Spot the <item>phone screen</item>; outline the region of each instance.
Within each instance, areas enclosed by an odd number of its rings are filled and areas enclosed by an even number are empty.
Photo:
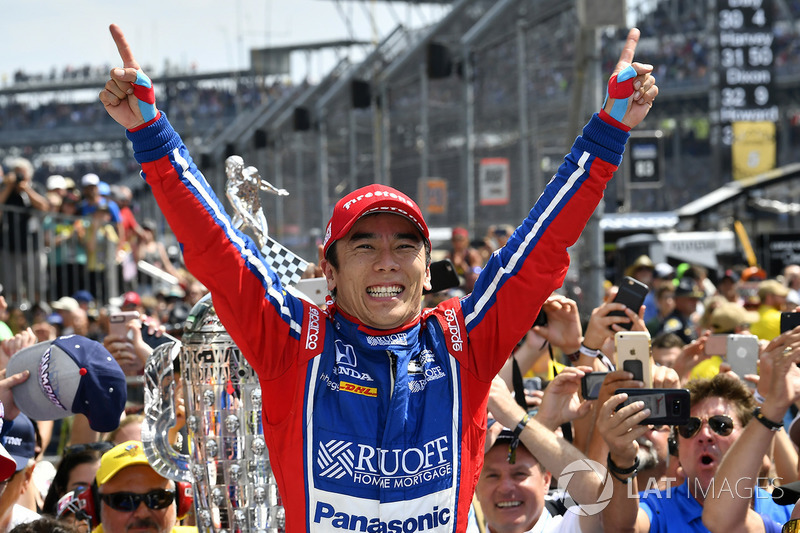
[[[608,372],[592,372],[584,375],[581,382],[583,399],[598,399],[600,389]]]

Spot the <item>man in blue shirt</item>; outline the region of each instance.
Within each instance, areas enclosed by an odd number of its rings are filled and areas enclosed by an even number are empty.
[[[687,424],[673,428],[673,446],[677,446],[678,459],[685,477],[681,484],[676,480],[664,490],[649,490],[639,493],[636,478],[638,444],[635,439],[648,431],[648,426],[639,424],[652,413],[640,400],[616,410],[627,398],[627,394],[615,394],[600,409],[596,425],[609,448],[608,467],[614,482],[612,499],[603,512],[603,523],[606,531],[666,532],[671,531],[686,531],[707,532],[702,519],[704,506],[720,496],[721,486],[715,483],[715,474],[731,446],[743,433],[748,423],[755,417],[763,418],[748,387],[732,374],[724,373],[709,379],[695,379],[686,384],[690,394],[691,416]],[[762,520],[760,514],[780,523],[787,521],[792,509],[774,503],[768,493],[756,487],[755,475],[748,485],[731,483],[727,491],[736,485],[745,496],[744,488],[748,488],[749,501],[754,505],[755,519]],[[756,453],[759,463],[764,456]],[[753,424],[764,425],[760,419]]]

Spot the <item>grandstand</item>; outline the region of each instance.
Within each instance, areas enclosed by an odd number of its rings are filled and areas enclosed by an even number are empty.
[[[420,199],[432,226],[466,225],[478,236],[490,225],[519,221],[527,212],[583,124],[599,106],[603,84],[617,57],[627,29],[624,22],[591,30],[597,39],[587,41],[578,21],[579,0],[441,0],[451,7],[428,26],[412,28],[400,23],[372,46],[363,61],[340,60],[319,83],[291,85],[280,72],[265,73],[254,67],[239,71],[154,76],[158,104],[170,117],[216,191],[222,192],[223,159],[234,152],[259,169],[271,182],[292,192],[287,199],[264,198],[272,236],[307,258],[316,258],[315,246],[335,200],[354,188],[375,181],[390,184]],[[716,55],[713,3],[690,0],[651,0],[632,3],[629,17],[643,32],[636,60],[655,64],[660,94],[652,112],[640,129],[662,131],[664,153],[660,188],[627,189],[625,168],[611,185],[604,204],[607,212],[674,211],[731,181],[730,169],[719,162],[721,147],[713,138],[712,116]],[[118,127],[85,94],[103,85],[105,69],[89,69],[68,80],[33,75],[0,90],[0,157],[24,153],[36,160],[52,160],[52,153],[80,154],[77,174],[102,160],[104,179],[140,188],[136,198],[146,217],[157,215],[137,176],[137,168]],[[800,136],[800,56],[797,52],[800,3],[789,0],[773,0],[774,101],[780,111],[777,127],[777,166],[796,162]],[[775,193],[764,187],[737,199],[727,209],[691,223],[712,226],[728,225],[733,218],[754,218],[752,197],[778,194],[784,202],[798,202],[799,189],[784,179]],[[773,210],[757,216],[790,228],[795,216]],[[52,169],[51,165],[36,175],[41,182]]]

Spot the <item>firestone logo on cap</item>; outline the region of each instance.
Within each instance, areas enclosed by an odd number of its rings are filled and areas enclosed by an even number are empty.
[[[332,242],[343,237],[356,221],[365,215],[383,212],[400,215],[414,223],[427,241],[429,240],[428,229],[418,206],[408,196],[388,186],[380,186],[375,184],[354,191],[337,202],[327,228],[325,237],[323,241],[323,250],[325,254]]]
[[[409,199],[394,192],[383,190],[379,190],[367,193],[363,195],[360,195],[355,198],[350,200],[343,205],[343,208],[349,210],[352,205],[364,199],[368,199],[374,196],[385,196],[399,200],[413,208],[414,204]]]

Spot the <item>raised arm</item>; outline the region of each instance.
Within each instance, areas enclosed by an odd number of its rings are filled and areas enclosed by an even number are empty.
[[[761,517],[751,506],[759,470],[775,434],[758,420],[752,419],[724,456],[714,477],[713,487],[718,487],[713,495],[704,499],[703,522],[713,532],[751,532],[764,531]],[[771,341],[764,355],[770,359],[772,369],[769,389],[760,413],[766,420],[782,423],[783,417],[791,403],[800,399],[800,369],[797,365],[800,360],[800,328],[783,334]],[[732,491],[720,488],[724,486],[737,488]]]
[[[608,83],[608,93],[603,108],[606,113],[629,128],[637,126],[647,115],[658,92],[658,88],[652,75],[653,66],[633,61],[636,49],[640,36],[640,31],[636,28],[632,28],[629,33],[617,64]]]
[[[500,355],[496,358],[475,359],[473,369],[487,380],[495,375],[518,339],[530,328],[541,306],[554,290],[562,285],[569,263],[568,248],[574,244],[602,198],[606,185],[620,164],[630,129],[638,125],[647,115],[658,92],[651,66],[632,62],[640,31],[632,29],[609,82],[608,96],[600,113],[592,117],[528,215],[503,248],[492,255],[476,283],[474,292],[462,300],[462,308],[474,353],[484,355],[489,350]],[[505,337],[498,340],[497,327],[501,323]],[[526,306],[518,305],[522,297]]]
[[[118,26],[110,25],[110,31],[123,65],[110,70],[110,77],[98,96],[109,115],[124,128],[133,148],[135,157],[142,167],[142,174],[181,247],[186,268],[211,291],[216,311],[226,329],[252,366],[262,375],[279,376],[294,363],[300,339],[304,309],[302,301],[283,290],[279,277],[264,260],[256,243],[233,224],[219,198],[196,165],[184,143],[167,119],[156,107],[153,83],[142,71],[124,35]]]
[[[159,113],[155,105],[155,97],[151,80],[142,72],[122,31],[117,25],[112,24],[109,28],[123,64],[123,68],[115,68],[111,70],[111,79],[107,81],[99,97],[109,115],[117,122],[127,129],[131,130],[143,125],[157,117]]]

